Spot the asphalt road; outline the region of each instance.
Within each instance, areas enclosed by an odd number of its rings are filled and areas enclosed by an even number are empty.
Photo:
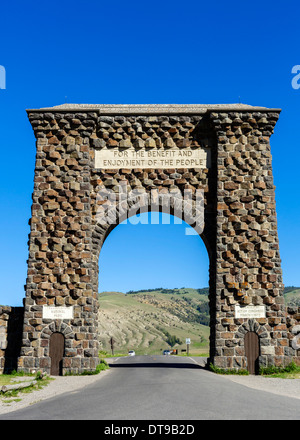
[[[249,388],[210,372],[200,367],[192,359],[188,358],[157,355],[159,356],[138,356],[121,358],[111,364],[111,369],[108,374],[83,389],[51,398],[23,409],[0,416],[0,420],[139,420],[180,421],[203,420],[300,420],[300,399],[295,399]]]

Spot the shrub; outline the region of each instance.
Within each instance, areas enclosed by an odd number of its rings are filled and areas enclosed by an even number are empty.
[[[272,375],[284,373],[300,372],[300,366],[298,366],[294,363],[296,362],[292,362],[285,367],[278,367],[273,365],[271,366],[265,367],[261,367],[259,371],[259,374],[262,375]]]
[[[234,369],[224,369],[214,366],[211,362],[209,365],[209,370],[217,374],[234,375],[249,375],[249,373],[247,370],[243,369],[238,369],[240,370]]]

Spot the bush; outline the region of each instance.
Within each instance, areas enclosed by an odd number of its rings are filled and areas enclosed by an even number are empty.
[[[285,367],[278,367],[274,366],[262,367],[260,368],[259,373],[261,375],[272,375],[284,373],[300,372],[300,366],[298,366],[294,363],[296,362],[292,362]]]
[[[165,336],[167,337],[166,341],[168,345],[170,345],[172,347],[177,344],[183,344],[183,343],[179,338],[174,335],[171,335],[167,332],[165,332]]]
[[[97,365],[96,370],[97,373],[95,374],[99,373],[104,370],[109,369],[109,365],[108,364],[105,360],[101,359],[100,363]]]
[[[99,357],[105,357],[109,355],[107,351],[104,350],[100,350],[98,353]]]

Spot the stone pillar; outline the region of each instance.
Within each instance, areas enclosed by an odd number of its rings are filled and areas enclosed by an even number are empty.
[[[49,339],[54,330],[62,332],[65,337],[65,357],[63,363],[64,370],[79,372],[88,369],[94,369],[98,362],[97,319],[98,304],[97,293],[92,291],[91,279],[91,232],[90,187],[90,162],[89,139],[94,129],[97,117],[96,113],[29,112],[29,117],[37,140],[36,145],[37,149],[29,243],[28,273],[26,287],[23,341],[23,346],[19,363],[19,368],[25,371],[41,368],[50,372]],[[73,319],[43,319],[43,306],[61,306],[73,308]]]
[[[290,361],[288,345],[280,256],[279,251],[275,205],[275,190],[273,179],[269,139],[279,116],[279,112],[247,112],[211,113],[210,116],[217,138],[217,223],[216,240],[217,244],[216,257],[216,345],[212,360],[215,365],[224,368],[247,368],[247,363],[244,350],[244,336],[247,331],[255,331],[260,336],[260,365],[284,365]],[[265,316],[253,319],[235,318],[235,305],[264,305],[266,311]]]

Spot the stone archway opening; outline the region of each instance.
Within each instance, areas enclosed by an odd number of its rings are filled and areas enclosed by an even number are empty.
[[[99,337],[101,350],[110,352],[112,339],[114,343],[114,350],[124,355],[130,348],[141,354],[161,354],[167,348],[181,352],[186,352],[186,338],[191,338],[190,352],[208,356],[210,327],[208,288],[209,278],[209,260],[207,250],[203,241],[196,231],[185,222],[175,216],[160,212],[146,212],[122,222],[107,234],[100,253],[99,263]]]

